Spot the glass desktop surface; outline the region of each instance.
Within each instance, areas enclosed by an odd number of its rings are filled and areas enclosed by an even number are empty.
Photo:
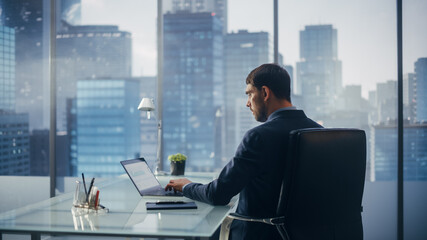
[[[237,197],[233,198],[228,206],[214,206],[196,201],[198,209],[168,210],[146,210],[145,203],[149,201],[166,200],[173,200],[194,201],[184,197],[141,197],[127,175],[123,175],[115,179],[99,184],[100,194],[100,203],[109,209],[108,213],[101,212],[84,214],[75,212],[76,208],[72,207],[73,193],[68,193],[37,203],[29,205],[25,207],[0,214],[0,232],[13,232],[51,234],[72,234],[122,236],[163,236],[188,237],[192,236],[205,237],[211,236],[220,225],[227,214],[235,208]],[[191,181],[206,183],[213,179],[212,174],[198,174],[191,176],[187,176]],[[173,176],[159,176],[158,178],[163,187]]]

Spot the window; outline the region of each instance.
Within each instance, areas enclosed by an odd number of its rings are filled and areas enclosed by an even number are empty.
[[[89,177],[114,176],[124,173],[118,161],[143,156],[154,169],[157,156],[158,118],[147,119],[147,114],[135,109],[142,97],[154,98],[157,107],[158,77],[162,76],[162,107],[158,109],[162,115],[163,170],[169,171],[168,155],[179,152],[188,155],[187,171],[219,171],[233,155],[245,132],[258,124],[245,106],[245,78],[250,71],[261,64],[273,61],[273,1],[241,0],[163,0],[163,49],[158,53],[157,30],[157,4],[151,1],[129,0],[75,1],[57,0],[56,63],[57,176],[75,176],[83,172]],[[404,136],[398,134],[398,103],[396,5],[394,1],[323,1],[306,0],[294,2],[279,2],[279,61],[292,76],[292,104],[302,109],[312,118],[327,127],[351,127],[365,129],[368,143],[367,170],[364,200],[364,229],[366,239],[398,239],[395,230],[398,221],[397,208],[397,145],[399,137],[404,139],[404,232],[407,239],[425,239],[427,234],[421,223],[425,223],[427,191],[426,130],[427,112],[426,107],[427,63],[425,2],[420,0],[405,1],[403,8],[403,96]],[[50,27],[42,1],[7,1],[2,3],[0,34],[0,175],[49,175],[50,85],[48,58]],[[157,72],[158,55],[162,53],[162,73]]]

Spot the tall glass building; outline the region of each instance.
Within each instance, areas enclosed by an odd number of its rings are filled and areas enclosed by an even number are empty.
[[[28,114],[24,113],[18,114],[15,113],[15,29],[4,26],[0,26],[0,175],[30,175],[29,126]]]
[[[66,130],[66,99],[76,97],[76,83],[78,79],[99,78],[131,78],[131,34],[128,32],[120,31],[117,26],[103,25],[93,25],[75,26],[67,24],[63,27],[62,31],[57,33],[57,96],[57,126],[60,131]]]
[[[393,143],[396,141],[397,137],[396,124],[383,124],[373,126],[373,132],[375,143],[371,149],[373,157],[374,169],[374,177],[375,181],[395,181],[397,178],[397,149]],[[404,125],[404,180],[415,181],[427,181],[427,124],[409,124]]]
[[[416,91],[416,117],[417,121],[422,121],[427,122],[427,57],[425,58],[419,58],[415,63],[415,71]]]
[[[221,21],[223,25],[223,33],[226,34],[227,32],[228,13],[227,4],[228,0],[163,0],[164,4],[163,8],[164,12],[169,13],[187,12],[191,13],[202,12],[210,12],[214,13]]]
[[[320,116],[329,112],[333,109],[334,102],[341,91],[342,83],[342,69],[341,62],[338,58],[337,39],[337,30],[331,25],[310,25],[300,32],[300,60],[297,64],[297,93],[302,95],[304,99],[305,112],[313,118]]]
[[[383,123],[388,121],[397,119],[397,108],[393,107],[396,103],[397,101],[397,97],[395,93],[397,92],[397,81],[391,80],[388,81],[383,83],[377,83],[377,101],[378,121],[379,123]]]
[[[31,129],[43,127],[44,122],[43,115],[44,106],[46,99],[49,95],[46,91],[45,84],[44,65],[42,60],[47,46],[44,37],[47,36],[43,19],[46,12],[43,8],[43,0],[20,0],[14,1],[0,0],[1,13],[0,16],[2,21],[1,25],[13,28],[15,32],[15,40],[13,44],[17,47],[14,58],[16,58],[16,80],[15,84],[16,92],[16,112],[22,112],[29,113],[30,123]]]
[[[30,175],[30,149],[29,126],[28,114],[24,113],[17,114],[13,112],[4,112],[0,109],[0,175]]]
[[[403,77],[403,103],[405,107],[404,108],[404,118],[408,119],[413,122],[416,118],[416,95],[417,97],[416,90],[417,88],[415,78],[415,74],[413,73],[405,73]]]
[[[77,163],[77,174],[84,173],[88,176],[109,176],[123,174],[123,169],[119,161],[132,158],[139,156],[140,148],[140,113],[137,108],[140,99],[139,94],[139,81],[132,79],[122,79],[114,78],[112,79],[98,79],[80,80],[77,82],[76,123],[75,136],[76,140],[71,142],[75,144],[76,155],[72,162]]]
[[[163,97],[163,139],[164,143],[163,154],[165,158],[169,155],[179,152],[188,155],[187,165],[189,170],[213,171],[220,156],[215,156],[216,134],[217,110],[222,108],[223,104],[224,89],[223,82],[223,46],[222,23],[213,13],[206,12],[204,13],[180,13],[164,15],[164,44]]]
[[[0,110],[9,111],[15,111],[15,30],[11,28],[4,26],[0,26]]]
[[[256,67],[264,63],[273,62],[273,49],[271,40],[267,32],[249,32],[246,30],[240,30],[237,32],[233,32],[226,35],[224,43],[224,54],[225,84],[225,115],[226,137],[227,141],[226,146],[226,156],[227,160],[234,155],[238,145],[242,139],[246,131],[259,124],[255,120],[251,112],[246,106],[247,95],[245,95],[246,83],[246,76]]]

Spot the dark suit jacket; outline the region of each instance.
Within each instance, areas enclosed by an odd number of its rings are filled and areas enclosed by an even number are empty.
[[[228,164],[222,170],[218,178],[210,183],[205,185],[194,183],[188,184],[184,189],[184,195],[189,198],[215,205],[223,205],[228,204],[232,197],[240,193],[238,206],[236,212],[244,215],[256,217],[270,217],[275,216],[279,197],[281,184],[284,172],[284,165],[286,160],[289,135],[290,131],[305,128],[317,128],[322,127],[307,117],[302,110],[283,110],[272,113],[266,122],[248,131],[245,135],[234,156]],[[280,237],[274,226],[270,226],[266,224],[240,221],[234,221],[231,228],[231,239],[279,239]]]

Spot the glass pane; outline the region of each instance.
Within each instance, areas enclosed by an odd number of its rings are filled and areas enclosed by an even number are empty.
[[[364,129],[367,137],[367,166],[365,188],[363,203],[364,210],[362,214],[365,239],[396,239],[396,231],[389,231],[397,227],[397,172],[396,165],[397,129],[396,125],[397,113],[396,46],[396,10],[395,1],[359,1],[345,2],[332,0],[318,1],[307,0],[294,2],[280,3],[279,10],[279,50],[283,55],[284,65],[293,70],[293,104],[305,111],[308,116],[326,127],[339,127]]]
[[[156,155],[157,131],[155,118],[146,119],[147,114],[138,111],[137,107],[142,97],[156,98],[157,88],[155,76],[157,72],[156,27],[156,19],[157,5],[155,1],[128,0],[124,1],[107,0],[97,1],[71,1],[61,1],[57,9],[57,16],[61,16],[61,20],[57,27],[56,45],[57,49],[57,118],[58,136],[57,149],[58,153],[57,166],[58,176],[79,176],[83,172],[87,178],[98,177],[107,177],[124,174],[124,170],[120,164],[122,160],[143,156],[150,164],[154,163]]]
[[[224,0],[210,1],[174,1],[164,1],[164,33],[163,110],[163,141],[164,169],[168,172],[169,164],[166,157],[172,154],[181,153],[187,155],[186,171],[213,171],[220,170],[229,160],[233,155],[245,132],[257,124],[246,106],[245,81],[247,74],[254,68],[263,63],[272,61],[272,38],[271,31],[273,27],[272,10],[272,2],[250,1],[242,1],[232,0],[228,2]],[[254,12],[263,16],[254,25],[253,16]],[[246,11],[241,11],[243,5]]]
[[[427,230],[423,224],[427,221],[427,209],[424,204],[427,202],[427,48],[426,44],[427,38],[427,17],[424,10],[427,9],[427,2],[418,0],[412,0],[408,1],[403,1],[403,71],[404,75],[403,82],[404,126],[404,231],[404,239],[427,239]]]
[[[1,179],[0,190],[9,194],[2,194],[0,205],[0,212],[23,206],[37,200],[41,200],[49,197],[49,177],[39,178],[33,180],[48,191],[34,192],[31,198],[21,193],[26,192],[25,185],[29,179],[16,176],[47,176],[49,172],[49,150],[48,146],[49,126],[49,77],[47,56],[49,45],[47,41],[50,33],[49,28],[49,13],[41,1],[0,1],[0,171]]]

